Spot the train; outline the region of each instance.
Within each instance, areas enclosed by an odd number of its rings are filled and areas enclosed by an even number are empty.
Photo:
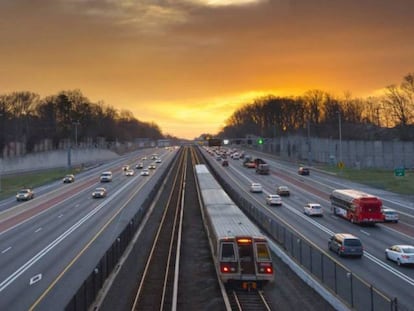
[[[234,287],[250,290],[263,288],[267,283],[274,281],[275,276],[272,258],[267,239],[258,228],[239,208],[231,199],[204,164],[195,165],[195,172],[199,197],[202,207],[202,212],[212,251],[215,266],[218,276],[224,285]]]

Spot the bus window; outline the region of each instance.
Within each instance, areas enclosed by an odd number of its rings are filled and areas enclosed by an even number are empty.
[[[235,254],[234,247],[233,243],[222,243],[221,246],[221,261],[235,261]]]
[[[270,254],[266,244],[264,243],[256,243],[257,256],[259,261],[270,260]]]

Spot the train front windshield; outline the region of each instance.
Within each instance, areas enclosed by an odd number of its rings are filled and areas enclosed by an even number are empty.
[[[256,243],[257,255],[259,261],[270,261],[271,259],[269,250],[266,244],[264,243]]]

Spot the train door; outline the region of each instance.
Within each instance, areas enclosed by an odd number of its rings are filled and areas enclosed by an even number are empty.
[[[248,238],[237,238],[239,258],[240,262],[241,274],[251,274],[255,275],[256,273],[255,269],[254,254],[252,239]]]

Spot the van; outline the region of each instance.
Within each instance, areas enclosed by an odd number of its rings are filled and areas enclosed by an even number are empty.
[[[106,171],[102,173],[100,177],[100,182],[111,182],[112,180],[112,172],[110,171]]]
[[[359,238],[351,234],[345,233],[339,233],[332,235],[328,242],[328,246],[329,250],[336,252],[340,256],[351,256],[362,257],[363,253],[363,247],[361,242]]]

